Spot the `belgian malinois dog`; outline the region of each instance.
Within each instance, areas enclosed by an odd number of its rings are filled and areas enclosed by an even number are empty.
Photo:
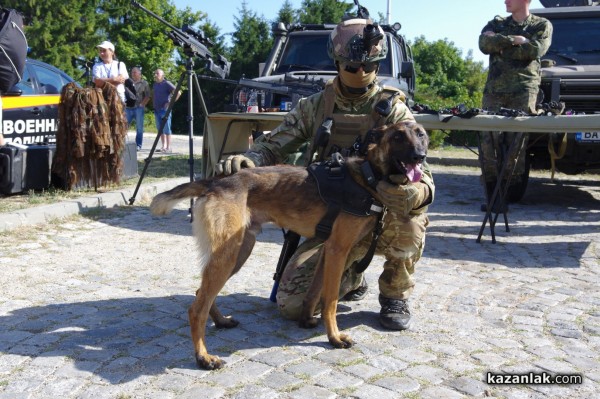
[[[249,257],[262,224],[271,222],[285,229],[289,229],[305,237],[313,237],[317,225],[326,214],[327,206],[320,198],[316,183],[305,168],[285,165],[278,165],[241,170],[230,176],[186,183],[158,195],[153,199],[150,208],[154,215],[165,215],[181,200],[197,197],[194,209],[193,228],[200,254],[203,269],[201,285],[188,312],[197,365],[205,369],[220,369],[224,363],[221,359],[208,353],[205,341],[205,329],[209,313],[217,327],[235,327],[239,322],[222,315],[215,303],[215,298],[230,277],[236,273]],[[336,348],[348,348],[353,343],[350,337],[338,330],[336,315],[339,288],[348,255],[352,247],[375,227],[377,216],[356,216],[342,211],[334,222],[330,236],[325,242],[313,284],[308,292],[300,322],[302,326],[311,327],[317,324],[313,316],[319,298],[322,302],[322,314],[329,342]],[[346,164],[353,179],[368,189],[376,199],[378,194],[368,186],[360,171],[360,165],[367,160],[378,178],[383,179],[392,174],[406,174],[411,182],[420,180],[422,163],[427,153],[428,137],[423,127],[415,123],[401,123],[374,129],[374,143],[369,144],[365,158],[347,158]]]

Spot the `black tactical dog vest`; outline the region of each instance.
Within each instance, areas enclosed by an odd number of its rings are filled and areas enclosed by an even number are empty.
[[[316,227],[316,236],[324,240],[328,238],[334,221],[340,211],[359,216],[368,216],[377,214],[383,212],[383,207],[372,197],[371,193],[353,179],[348,171],[344,161],[331,161],[312,163],[307,169],[310,174],[316,181],[321,199],[327,204],[328,208],[327,213]]]

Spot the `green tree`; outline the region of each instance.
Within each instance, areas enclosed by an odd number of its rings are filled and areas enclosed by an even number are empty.
[[[86,54],[87,50],[100,42],[101,36],[97,29],[104,16],[96,13],[96,7],[100,1],[80,0],[72,0],[68,2],[57,0],[6,0],[1,3],[3,7],[17,9],[24,17],[25,30],[30,50],[28,57],[41,60],[49,63],[76,77],[81,76],[81,71],[72,63],[72,57]]]
[[[131,7],[130,0],[104,0],[98,9],[105,14],[101,28],[106,34],[107,38],[115,44],[118,57],[130,68],[134,66],[141,66],[146,79],[152,79],[152,72],[157,68],[164,69],[167,77],[173,78],[184,68],[173,62],[175,53],[182,56],[185,43],[175,43],[167,34],[173,30],[170,25],[181,31],[183,24],[193,26],[206,19],[206,14],[199,12],[192,12],[188,6],[183,10],[178,10],[167,0],[148,0],[144,1],[143,7],[158,16],[162,21],[135,7]]]
[[[164,23],[137,8],[132,7],[129,0],[71,0],[67,2],[56,0],[6,0],[2,6],[16,9],[24,15],[26,36],[31,49],[29,57],[42,60],[62,69],[77,79],[82,73],[81,66],[73,65],[73,58],[84,60],[96,59],[98,54],[96,45],[105,39],[115,43],[117,57],[126,64],[129,69],[134,66],[141,66],[146,79],[151,80],[153,70],[160,67],[170,76],[180,69],[173,61],[173,56],[176,46],[166,33],[170,28]],[[205,13],[193,12],[189,7],[180,11],[168,0],[145,0],[143,6],[174,26],[180,28],[183,23],[194,24],[202,22],[206,17]]]
[[[412,44],[417,80],[417,87],[415,95],[415,101],[429,106],[433,109],[450,108],[463,103],[467,108],[477,108],[481,106],[482,93],[487,74],[482,62],[475,62],[470,51],[464,59],[462,53],[454,44],[446,39],[428,42],[423,35],[415,39],[413,46]],[[444,142],[452,144],[463,143],[475,145],[474,135],[459,131],[454,131],[448,136],[438,131],[432,131],[429,136],[432,147],[438,146]]]
[[[243,1],[239,12],[239,16],[236,16],[234,25],[235,31],[232,36],[232,40],[233,46],[230,52],[230,56],[232,64],[231,71],[231,77],[236,80],[244,75],[248,78],[258,77],[258,64],[265,61],[271,49],[273,40],[270,34],[270,28],[268,22],[262,17],[257,16],[257,14],[249,9],[246,1]]]
[[[354,3],[347,3],[343,1],[333,0],[303,0],[300,8],[298,11],[298,16],[299,22],[307,24],[312,23],[316,24],[331,23],[336,24],[341,21],[344,14],[350,11],[354,7]]]
[[[296,20],[295,16],[298,13],[294,9],[290,0],[285,0],[278,12],[278,16],[274,22],[282,22],[285,24],[291,24],[297,21]]]
[[[473,61],[472,54],[468,54],[466,59],[462,59],[462,52],[454,44],[446,39],[429,42],[423,36],[416,38],[412,46],[415,61],[417,78],[417,87],[416,100],[434,107],[450,107],[462,103],[469,107],[479,107],[481,103],[481,94],[486,75],[482,63]]]

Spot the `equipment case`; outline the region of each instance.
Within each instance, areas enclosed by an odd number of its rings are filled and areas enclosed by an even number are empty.
[[[4,194],[15,194],[30,190],[44,190],[50,188],[50,176],[52,157],[56,147],[53,143],[49,145],[43,144],[23,145],[10,143],[0,148],[0,192]]]

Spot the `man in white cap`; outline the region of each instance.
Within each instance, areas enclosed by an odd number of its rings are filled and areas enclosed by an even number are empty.
[[[97,46],[101,62],[96,63],[93,67],[92,72],[94,82],[96,87],[100,88],[107,82],[116,86],[118,93],[124,104],[125,101],[125,88],[124,83],[129,77],[125,63],[115,60],[115,47],[110,41],[104,41]]]

